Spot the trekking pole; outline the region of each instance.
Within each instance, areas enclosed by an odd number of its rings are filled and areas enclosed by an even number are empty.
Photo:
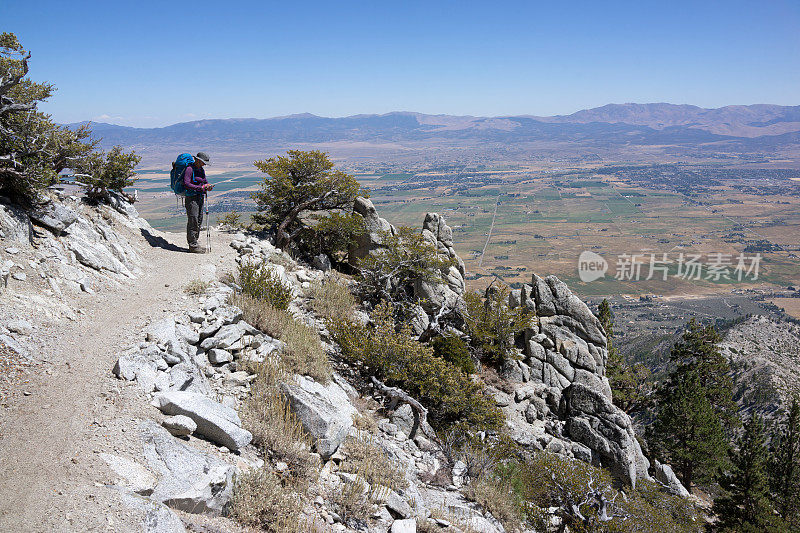
[[[210,220],[209,215],[208,196],[208,192],[206,189],[205,194],[205,210],[207,229],[207,253],[211,253],[210,234]]]

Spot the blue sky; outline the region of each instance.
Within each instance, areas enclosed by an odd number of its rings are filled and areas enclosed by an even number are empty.
[[[693,2],[673,1],[493,2],[401,2],[231,1],[226,2],[1,0],[0,31],[14,31],[33,54],[31,77],[55,83],[59,90],[43,108],[62,123],[90,119],[135,126],[160,126],[199,118],[266,117],[308,112],[331,117],[402,110],[469,115],[564,114],[609,103],[640,102],[688,103],[708,107],[751,103],[800,104],[800,8],[798,0]]]

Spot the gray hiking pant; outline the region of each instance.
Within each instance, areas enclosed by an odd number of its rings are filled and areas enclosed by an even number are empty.
[[[185,205],[188,219],[187,224],[187,242],[190,248],[199,248],[198,241],[202,224],[203,216],[204,194],[197,194],[199,195],[185,196]]]

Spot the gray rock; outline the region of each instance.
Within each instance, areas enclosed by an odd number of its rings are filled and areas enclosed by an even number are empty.
[[[231,353],[225,350],[218,348],[214,348],[208,351],[208,359],[211,364],[219,365],[233,361],[233,357]]]
[[[197,425],[196,433],[232,450],[238,450],[251,442],[252,434],[241,427],[241,422],[235,410],[226,407],[212,400],[201,394],[182,391],[168,391],[157,394],[152,403],[167,415],[184,415],[192,419]]]
[[[389,491],[385,501],[385,505],[390,512],[403,519],[407,519],[413,515],[413,510],[406,500],[394,491]]]
[[[176,324],[175,328],[177,336],[182,340],[189,344],[198,344],[200,340],[199,333],[190,327],[183,324]]]
[[[419,305],[413,304],[415,305],[409,305],[407,310],[410,316],[409,321],[412,332],[415,336],[419,336],[428,329],[431,320],[425,310]]]
[[[221,320],[223,326],[237,323],[242,319],[243,315],[242,310],[235,306],[226,305],[217,308],[212,315],[214,321]]]
[[[324,272],[330,271],[332,267],[330,258],[325,254],[320,253],[312,258],[312,266],[315,268]]]
[[[654,466],[654,475],[655,479],[664,485],[670,493],[683,497],[687,497],[690,495],[689,491],[685,488],[675,474],[670,465],[655,461]]]
[[[31,242],[32,230],[31,224],[29,218],[25,212],[21,209],[0,203],[0,232],[2,232],[4,238],[16,243],[26,245]]]
[[[167,317],[151,324],[146,328],[145,332],[147,341],[163,345],[167,345],[171,342],[181,342],[176,327],[176,323],[174,317]]]
[[[185,529],[181,520],[174,512],[164,505],[161,504],[148,506],[144,521],[144,527],[145,533],[185,533]]]
[[[204,340],[215,335],[220,329],[224,324],[222,319],[218,319],[210,322],[206,325],[201,328],[199,332],[199,336],[201,340]]]
[[[13,247],[9,247],[5,248],[6,253],[13,255],[19,254],[20,252],[19,248]]]
[[[484,516],[476,515],[468,519],[467,524],[467,531],[478,533],[502,533],[504,530],[499,522],[495,521],[491,521]]]
[[[403,404],[395,410],[391,417],[391,423],[395,425],[400,432],[408,438],[411,437],[414,426],[414,415],[411,406],[407,404]]]
[[[112,370],[113,374],[119,378],[129,381],[136,381],[143,390],[148,393],[153,390],[157,376],[157,366],[155,362],[147,359],[139,353],[120,355]]]
[[[393,533],[416,533],[416,519],[411,518],[407,519],[395,520],[392,524],[390,532]]]
[[[637,440],[630,417],[615,406],[611,402],[602,392],[590,389],[583,385],[576,383],[565,389],[562,396],[562,414],[566,422],[566,430],[571,439],[587,446],[606,468],[619,480],[635,488],[636,480],[640,478],[649,479],[648,469],[650,464],[645,457]]]
[[[125,492],[121,494],[124,503],[129,507],[144,512],[142,530],[146,533],[185,533],[185,529],[182,522],[173,511],[163,504],[155,501],[149,498]]]
[[[10,332],[26,335],[32,332],[33,327],[29,321],[22,319],[18,319],[10,321],[6,324],[6,327]]]
[[[66,229],[78,220],[78,216],[74,210],[59,203],[51,202],[43,206],[29,212],[31,221],[48,229],[58,236]]]
[[[292,410],[302,425],[304,429],[315,441],[316,450],[324,459],[328,459],[338,448],[347,436],[349,430],[352,426],[353,416],[357,411],[350,403],[348,396],[338,384],[332,382],[325,386],[303,376],[296,376],[292,382],[281,384],[281,390],[288,400]]]
[[[139,425],[144,454],[150,468],[158,474],[158,482],[151,496],[153,500],[163,503],[172,508],[191,513],[206,513],[216,515],[220,514],[231,496],[234,467],[212,456],[206,454],[178,440],[152,421],[146,421]]]
[[[27,277],[26,273],[21,271],[16,271],[18,272],[14,272],[11,276],[12,278],[18,281],[26,281]]]
[[[169,370],[170,386],[171,390],[194,392],[199,394],[208,395],[211,393],[211,388],[202,370],[194,364],[189,362],[182,362],[175,365]]]
[[[78,239],[69,239],[66,242],[70,250],[74,253],[76,258],[81,264],[98,271],[107,271],[122,274],[126,274],[130,276],[130,273],[124,265],[110,252],[108,248]]]
[[[178,437],[191,435],[197,429],[197,425],[194,420],[193,420],[187,416],[181,415],[176,415],[168,417],[162,421],[162,426],[168,430],[173,435]]]
[[[125,487],[129,490],[135,493],[146,496],[151,495],[157,483],[156,477],[149,471],[139,464],[126,458],[106,453],[100,453],[100,456],[117,476],[121,478]]]
[[[230,347],[240,341],[245,332],[244,328],[237,324],[230,324],[221,327],[217,333],[212,337],[207,338],[201,343],[201,347],[206,350],[209,350],[214,348],[225,349]]]
[[[388,232],[395,235],[396,229],[389,222],[379,216],[373,204],[369,199],[358,197],[354,201],[353,211],[363,217],[366,231],[357,237],[355,244],[349,251],[349,256],[351,261],[361,259],[365,257],[372,251],[382,247],[382,232]]]

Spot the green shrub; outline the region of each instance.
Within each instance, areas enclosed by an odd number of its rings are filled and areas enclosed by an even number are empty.
[[[334,339],[341,347],[343,357],[353,362],[361,362],[369,367],[368,371],[391,385],[400,387],[416,398],[430,410],[431,424],[437,427],[444,427],[457,421],[464,421],[475,427],[491,429],[501,426],[503,416],[491,398],[483,394],[482,388],[459,369],[433,355],[433,348],[414,339],[407,324],[395,331],[391,305],[384,301],[375,310],[372,317],[374,327],[364,326],[351,319],[336,317],[329,321],[329,328]]]
[[[238,266],[238,281],[243,293],[256,299],[265,301],[275,308],[281,310],[286,310],[292,299],[291,289],[283,282],[273,268],[264,263],[256,263],[248,261],[242,261]]]
[[[468,315],[466,321],[472,345],[475,349],[480,360],[495,365],[500,365],[515,355],[514,337],[516,333],[529,326],[531,321],[534,316],[533,312],[523,307],[512,309],[508,305],[509,289],[505,284],[498,287],[488,287],[484,297],[471,291],[465,294]]]
[[[257,299],[247,294],[236,294],[231,299],[231,303],[241,309],[243,313],[244,320],[268,335],[284,342],[285,346],[281,352],[281,358],[282,368],[288,372],[311,376],[316,380],[325,383],[329,382],[332,372],[329,360],[322,347],[318,331],[296,320],[288,311],[275,308],[265,301]]]
[[[91,194],[110,190],[119,192],[135,183],[136,179],[134,169],[142,159],[133,152],[124,152],[120,146],[116,146],[107,152],[93,152],[86,158],[82,170],[87,174],[84,178]]]
[[[234,230],[242,227],[241,217],[241,213],[235,210],[227,212],[223,215],[219,222],[221,225]]]
[[[348,250],[358,237],[366,232],[363,216],[356,213],[342,214],[334,212],[325,216],[304,221],[313,225],[302,231],[299,240],[310,253],[315,254],[324,253],[339,262],[345,261]]]
[[[700,531],[700,520],[690,501],[661,491],[656,484],[640,479],[636,490],[626,492],[624,496],[613,487],[611,476],[606,470],[547,452],[538,452],[532,459],[525,461],[514,459],[501,463],[484,479],[475,484],[474,497],[480,503],[501,516],[510,516],[513,524],[512,510],[516,510],[518,519],[525,521],[538,531],[550,531],[548,525],[553,514],[563,520],[570,531],[586,533],[593,532],[623,533],[644,532],[657,533],[662,532],[687,533]],[[603,518],[599,510],[604,499],[608,521]],[[491,493],[492,487],[505,496],[505,500]]]
[[[434,351],[434,355],[443,359],[468,374],[476,373],[475,365],[469,353],[467,345],[459,336],[449,334],[444,336],[435,338],[431,343]]]

